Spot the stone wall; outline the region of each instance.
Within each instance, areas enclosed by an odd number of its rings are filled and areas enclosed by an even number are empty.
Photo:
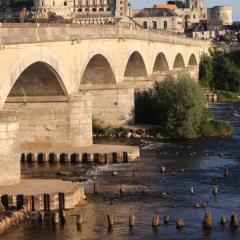
[[[18,154],[18,148],[17,150],[18,142],[18,120],[16,114],[5,112],[1,112],[0,115],[0,185],[4,184],[7,185],[18,183],[20,180],[20,154]]]
[[[92,94],[93,114],[93,118],[101,120],[102,123],[106,125],[116,126],[129,123],[129,122],[133,122],[134,98],[134,88],[128,89],[116,89],[94,90],[88,90]]]
[[[59,101],[53,101],[53,98],[49,97],[44,97],[35,99],[33,98],[28,99],[27,102],[23,102],[23,98],[8,98],[7,102],[4,106],[4,110],[18,112],[19,114],[19,127],[20,143],[21,147],[26,147],[30,150],[31,146],[38,146],[49,147],[54,146],[55,143],[60,143],[72,146],[87,146],[92,144],[92,115],[91,98],[87,95],[77,96],[73,96],[62,98],[58,98]]]

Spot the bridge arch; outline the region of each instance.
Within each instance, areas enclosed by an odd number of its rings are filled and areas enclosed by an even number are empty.
[[[61,86],[63,92],[66,95],[70,93],[72,88],[70,80],[67,81],[65,70],[64,66],[62,64],[60,59],[48,49],[42,48],[41,49],[37,48],[33,48],[23,54],[19,54],[17,58],[13,59],[10,63],[6,64],[5,69],[1,69],[4,84],[1,90],[1,107],[4,104],[9,94],[22,73],[31,66],[31,68],[37,66],[34,64],[38,63],[45,70],[47,69],[49,74],[50,73],[57,78],[59,86]]]
[[[60,96],[67,95],[67,92],[63,83],[58,73],[53,67],[46,63],[41,61],[36,61],[38,62],[33,63],[26,68],[19,76],[12,87],[8,96],[45,96]]]
[[[124,77],[145,77],[148,75],[147,72],[146,65],[141,54],[137,51],[133,51],[135,52],[132,52],[129,58],[128,58],[124,73]]]
[[[94,84],[92,85],[99,84],[112,84],[116,83],[116,79],[111,65],[107,58],[102,54],[95,54],[95,55],[91,57],[86,66],[84,70],[83,75],[81,79],[81,84]]]
[[[154,63],[153,70],[152,74],[155,75],[156,75],[164,71],[169,71],[169,65],[165,55],[163,52],[160,52],[157,56]]]
[[[188,65],[189,66],[194,66],[198,65],[197,60],[195,54],[192,53],[189,58]]]
[[[185,69],[185,65],[183,55],[180,53],[178,53],[175,58],[174,62],[173,69]]]

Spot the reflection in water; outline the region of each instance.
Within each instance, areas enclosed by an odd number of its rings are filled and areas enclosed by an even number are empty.
[[[139,142],[142,148],[140,161],[135,163],[104,166],[84,165],[80,164],[72,165],[23,165],[22,170],[24,177],[32,177],[57,178],[56,171],[61,170],[69,172],[71,176],[63,178],[84,181],[89,203],[67,212],[67,224],[53,227],[48,219],[42,225],[33,220],[15,227],[9,232],[2,236],[3,240],[24,239],[33,239],[37,240],[48,239],[87,239],[91,240],[98,239],[189,239],[240,239],[240,230],[232,231],[228,225],[222,227],[219,223],[221,216],[226,216],[229,221],[231,212],[240,213],[240,189],[239,184],[240,180],[239,167],[240,153],[239,149],[240,137],[240,123],[234,112],[240,111],[240,106],[236,104],[231,107],[227,105],[214,105],[213,108],[218,118],[231,121],[235,127],[235,136],[231,139],[207,139],[183,141],[167,141],[159,143],[153,142]],[[202,229],[202,222],[206,208],[196,208],[197,203],[202,204],[208,201],[208,209],[212,212],[214,225],[214,229],[206,231]],[[161,222],[163,222],[163,215],[171,215],[171,224],[167,226],[162,225],[157,229],[152,229],[152,216],[155,211],[160,213]],[[176,230],[175,221],[182,216],[187,227],[180,231]],[[114,225],[110,232],[107,226],[107,213],[114,214]],[[83,217],[83,223],[80,229],[76,226],[75,213],[81,213]],[[128,219],[133,213],[136,217],[135,227],[129,230]],[[93,195],[93,181],[98,181],[100,188],[100,194]],[[212,194],[213,185],[219,185],[219,194],[216,198]],[[230,177],[224,177],[224,167],[229,167]],[[191,195],[190,190],[191,185],[196,188],[196,195]],[[166,167],[166,172],[162,175],[159,170],[161,165]],[[120,185],[126,189],[125,193],[119,194]],[[223,158],[214,153],[224,153]],[[117,176],[112,176],[112,171],[117,171]],[[149,191],[142,193],[144,187]],[[170,174],[174,171],[176,176]]]

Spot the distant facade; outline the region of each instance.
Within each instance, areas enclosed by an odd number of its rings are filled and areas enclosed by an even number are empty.
[[[204,6],[204,4],[203,0],[186,0],[185,4],[186,8],[178,8],[174,9],[174,12],[181,17],[182,17],[183,24],[185,29],[188,29],[194,27],[194,25],[198,24],[202,21],[206,21],[207,19],[207,10]]]
[[[34,0],[34,7],[36,11],[44,16],[51,12],[64,17],[65,18],[70,18],[74,16],[85,17],[108,16],[120,17],[124,17],[127,13],[128,5],[128,0]]]
[[[232,6],[228,5],[224,6],[214,6],[213,8],[209,8],[207,11],[208,17],[208,21],[211,22],[217,22],[222,25],[226,26],[227,25],[231,25],[233,24],[232,11]]]
[[[182,20],[183,19],[179,16],[173,11],[171,9],[159,7],[159,5],[152,8],[146,8],[141,10],[133,15],[133,18],[135,22],[136,22],[144,28],[148,28],[157,29],[174,32],[179,33],[184,31]]]

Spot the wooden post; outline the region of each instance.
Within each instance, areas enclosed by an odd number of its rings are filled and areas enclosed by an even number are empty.
[[[160,218],[159,214],[156,214],[156,212],[153,216],[152,222],[152,226],[154,227],[158,227],[160,224]]]
[[[220,223],[223,227],[227,222],[227,221],[225,217],[226,216],[222,216],[220,222]]]
[[[122,194],[126,192],[125,188],[124,187],[120,185],[120,194]]]
[[[227,168],[225,168],[224,171],[224,176],[227,177],[231,174],[229,174],[229,169]]]
[[[135,215],[131,215],[130,217],[129,215],[129,226],[130,228],[134,227],[135,223]]]
[[[44,212],[39,212],[39,214],[38,218],[39,222],[43,222],[44,218]]]
[[[164,173],[166,170],[167,169],[163,166],[161,167],[160,168],[160,173]]]
[[[230,226],[233,228],[238,228],[239,226],[237,217],[235,213],[232,213],[231,217]]]
[[[53,219],[52,217],[53,224],[58,224],[59,222],[59,214],[60,213],[56,212],[54,213],[53,214]]]
[[[180,229],[186,226],[182,218],[179,218],[176,223],[176,228],[179,229]]]
[[[203,222],[203,228],[210,229],[212,228],[212,216],[211,212],[206,212],[205,215]]]
[[[64,210],[61,210],[60,215],[61,219],[61,223],[65,223],[66,221],[66,215]]]
[[[164,224],[167,225],[170,223],[170,216],[166,215],[168,216],[164,216]]]
[[[108,228],[112,228],[114,224],[114,220],[113,215],[108,214],[107,216],[108,222]]]
[[[81,214],[77,214],[76,217],[76,223],[77,225],[81,225],[83,221],[83,218]]]
[[[194,187],[192,186],[190,190],[191,191],[191,195],[195,195],[196,193],[196,191]]]
[[[98,194],[99,192],[99,186],[95,181],[94,183],[94,194]]]
[[[218,193],[218,186],[216,185],[213,186],[213,191],[212,192],[215,197]]]

